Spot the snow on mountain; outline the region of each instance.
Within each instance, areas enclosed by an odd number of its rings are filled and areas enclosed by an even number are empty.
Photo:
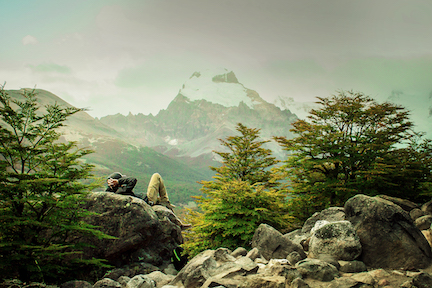
[[[228,107],[237,107],[242,102],[253,109],[254,105],[260,102],[247,95],[249,95],[250,90],[246,88],[241,84],[238,81],[234,73],[225,69],[219,69],[217,70],[207,70],[200,72],[195,72],[183,86],[178,93],[193,101],[204,99],[215,104],[219,104]]]

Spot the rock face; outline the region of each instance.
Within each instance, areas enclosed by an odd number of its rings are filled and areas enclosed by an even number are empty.
[[[335,259],[349,261],[355,260],[361,254],[362,248],[359,238],[352,224],[348,221],[338,221],[329,223],[316,230],[311,237],[309,244],[309,251],[314,255],[327,254],[333,256]]]
[[[266,224],[261,224],[256,230],[252,240],[252,247],[257,248],[263,257],[268,260],[273,259],[283,259],[287,257],[291,252],[297,252],[301,255],[302,259],[306,257],[303,248],[299,245],[291,241],[288,237],[284,237],[281,233],[272,227]]]
[[[162,262],[170,259],[172,249],[183,243],[180,227],[173,223],[168,216],[173,212],[159,205],[153,206],[159,211],[160,219],[154,210],[144,200],[135,197],[106,192],[95,192],[90,194],[86,207],[89,211],[98,213],[89,218],[89,223],[101,227],[101,231],[109,235],[116,237],[118,239],[92,239],[91,244],[95,247],[86,251],[86,255],[90,258],[92,257],[108,259],[111,263],[118,266],[123,264],[132,262],[139,259],[145,262],[157,265],[163,264]]]
[[[396,204],[378,197],[370,197],[363,195],[356,195],[348,200],[345,204],[345,210],[346,218],[353,224],[361,242],[363,251],[360,258],[368,267],[395,268],[423,268],[430,265],[432,255],[430,246],[421,232],[414,224],[408,213]]]

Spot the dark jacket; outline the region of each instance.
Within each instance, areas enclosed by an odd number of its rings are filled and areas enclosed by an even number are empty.
[[[119,183],[119,186],[112,188],[109,186],[107,187],[106,192],[113,192],[119,194],[125,195],[136,196],[133,192],[133,188],[134,188],[137,182],[137,179],[132,177],[122,177],[118,179]]]

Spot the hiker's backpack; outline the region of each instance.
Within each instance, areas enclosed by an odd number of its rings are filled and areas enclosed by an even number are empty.
[[[171,262],[173,263],[176,270],[179,271],[186,265],[188,261],[188,256],[183,253],[184,249],[182,247],[178,246],[173,250],[172,255]]]

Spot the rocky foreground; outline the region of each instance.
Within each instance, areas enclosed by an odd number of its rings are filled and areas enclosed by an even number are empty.
[[[224,248],[204,251],[189,261],[181,271],[176,271],[169,261],[172,248],[182,243],[181,230],[175,223],[174,215],[168,210],[160,206],[150,207],[141,199],[102,192],[91,194],[88,209],[100,213],[92,219],[94,224],[103,224],[106,233],[117,236],[118,240],[100,240],[92,251],[87,251],[88,255],[107,258],[116,268],[108,272],[95,283],[78,280],[60,284],[60,288],[122,288],[183,287],[187,288],[210,287],[226,288],[237,287],[335,287],[432,287],[431,261],[432,257],[431,245],[432,201],[421,206],[405,200],[383,196],[372,197],[358,195],[348,200],[344,207],[333,207],[315,214],[307,220],[302,228],[284,235],[266,224],[261,224],[254,234],[251,251],[240,247],[233,251]],[[0,287],[43,287],[45,284],[27,284],[12,280],[4,282]]]

